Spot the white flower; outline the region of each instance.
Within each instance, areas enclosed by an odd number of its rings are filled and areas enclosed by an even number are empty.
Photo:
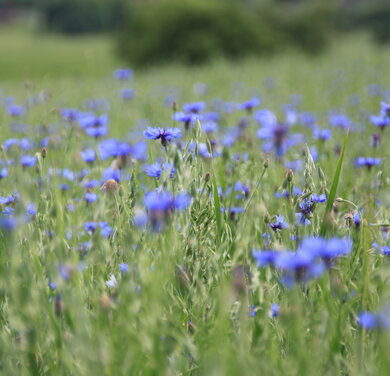
[[[115,276],[112,274],[111,273],[109,280],[105,282],[107,286],[111,288],[115,288],[117,284],[117,280]]]

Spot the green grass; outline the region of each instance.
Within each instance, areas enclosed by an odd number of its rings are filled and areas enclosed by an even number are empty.
[[[368,121],[368,115],[378,113],[390,84],[388,69],[390,51],[370,45],[364,35],[345,38],[324,55],[312,59],[292,51],[267,59],[250,59],[237,63],[218,61],[206,66],[188,68],[174,65],[136,71],[132,80],[123,84],[112,79],[112,71],[123,64],[111,56],[109,40],[99,36],[78,40],[14,30],[0,35],[0,44],[8,52],[0,56],[0,87],[1,161],[7,163],[8,176],[0,180],[0,196],[5,197],[17,190],[20,198],[7,205],[15,210],[13,217],[18,223],[13,231],[0,230],[0,375],[249,375],[390,375],[388,352],[390,337],[386,330],[364,331],[357,323],[357,315],[364,310],[379,311],[390,302],[389,280],[390,260],[372,247],[372,243],[389,244],[388,236],[376,224],[390,223],[388,131],[384,130],[379,147],[370,147],[370,134],[380,131]],[[149,160],[174,163],[176,174],[171,179],[165,171],[158,181],[144,174],[145,162],[127,157],[118,193],[104,195],[98,185],[91,189],[99,198],[88,205],[84,199],[86,181],[102,179],[102,172],[114,162],[113,157],[87,165],[78,153],[89,146],[98,152],[100,140],[87,136],[77,123],[69,124],[58,115],[65,106],[85,110],[87,99],[105,100],[101,113],[109,113],[109,137],[134,145],[143,140],[146,124],[168,128],[174,126],[171,107],[165,102],[175,98],[180,109],[183,103],[198,100],[207,101],[209,111],[219,100],[238,102],[260,95],[263,107],[274,111],[279,119],[284,119],[283,105],[293,102],[296,94],[301,95],[298,112],[313,111],[321,128],[332,128],[332,138],[323,144],[313,139],[312,130],[298,122],[289,133],[304,133],[306,142],[300,142],[279,159],[273,151],[265,153],[256,135],[259,125],[245,111],[221,112],[220,131],[212,137],[196,129],[184,132],[181,143],[162,148],[160,141],[147,140]],[[287,288],[282,282],[282,271],[257,267],[251,253],[253,249],[295,250],[299,240],[319,233],[325,217],[327,237],[349,237],[352,242],[351,253],[334,261],[332,268],[316,279]],[[189,208],[164,215],[161,231],[153,230],[153,213],[149,213],[147,227],[137,226],[135,219],[144,212],[144,196],[158,187],[177,194],[185,190],[193,198]],[[318,203],[307,227],[296,224],[297,205],[312,192],[338,198],[334,206]],[[346,131],[329,127],[328,112],[333,108],[346,113],[355,125],[351,130],[342,165],[338,160]],[[233,147],[222,147],[224,132],[244,119],[249,123]],[[22,168],[19,162],[21,155],[41,153],[41,141],[47,137],[47,156],[33,167]],[[7,97],[29,108],[21,118],[11,118],[3,107]],[[381,157],[383,162],[370,170],[352,167],[357,156]],[[84,223],[106,221],[113,229],[109,238],[102,236],[98,228],[94,233],[85,232]],[[219,155],[212,160],[198,156],[202,142],[211,145],[216,139]],[[3,143],[10,138],[28,138],[33,146],[26,151],[15,145],[7,149]],[[273,232],[268,223],[283,214],[290,227]],[[299,187],[305,192],[292,198],[276,198],[274,193]],[[347,219],[357,207],[365,218],[358,229]],[[135,98],[124,103],[118,94],[124,86],[135,89]],[[249,187],[249,194],[239,197],[231,190],[238,180]],[[57,170],[65,168],[78,173],[87,168],[88,176],[65,178]],[[38,213],[26,223],[25,212],[28,203],[35,203]],[[301,160],[302,169],[289,174],[286,162]],[[305,143],[319,151],[317,160],[313,165]],[[281,306],[278,318],[268,317],[273,302]],[[374,96],[368,92],[370,84],[380,85],[383,94]],[[105,284],[113,273],[119,283],[112,289]],[[197,153],[191,153],[185,145],[191,140],[198,145]],[[15,124],[29,125],[25,132],[15,132]],[[129,263],[129,273],[120,272],[119,263]],[[199,83],[207,84],[204,94],[194,90]],[[242,213],[230,214],[231,207],[242,207]],[[63,183],[70,184],[67,191],[58,189]],[[218,186],[226,193],[218,199]],[[0,227],[4,227],[4,215],[0,215]],[[91,242],[88,251],[80,243]],[[250,316],[252,305],[257,315]],[[48,288],[52,281],[57,289]]]
[[[21,29],[16,27],[4,26],[0,30],[0,44],[2,51],[0,59],[0,82],[4,80],[33,80],[38,78],[55,79],[62,77],[92,77],[97,78],[107,73],[107,68],[115,66],[118,62],[114,55],[110,35],[69,37],[41,32],[30,27]]]

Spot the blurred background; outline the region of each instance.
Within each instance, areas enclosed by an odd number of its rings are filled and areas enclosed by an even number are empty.
[[[97,77],[117,66],[130,66],[136,69],[147,69],[168,64],[199,65],[218,59],[234,60],[246,58],[266,59],[272,56],[285,56],[286,51],[294,51],[311,57],[320,55],[333,45],[363,39],[387,49],[390,44],[390,0],[160,0],[0,0],[0,80],[83,75]]]

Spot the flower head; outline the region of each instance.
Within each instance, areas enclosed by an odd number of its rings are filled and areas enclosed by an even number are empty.
[[[181,130],[178,128],[168,128],[170,129],[156,128],[148,127],[144,132],[144,136],[149,139],[155,140],[156,139],[161,139],[162,146],[166,146],[172,139],[181,137]]]

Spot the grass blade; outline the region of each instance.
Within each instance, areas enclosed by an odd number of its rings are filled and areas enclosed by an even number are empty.
[[[217,230],[217,234],[218,242],[220,242],[222,233],[222,226],[221,209],[220,200],[218,192],[218,189],[215,176],[214,169],[212,175],[213,193],[214,207],[216,220]]]
[[[349,135],[349,129],[348,129],[344,139],[343,144],[339,158],[337,164],[335,173],[333,179],[329,196],[327,199],[327,203],[323,220],[321,225],[320,232],[320,236],[325,236],[327,231],[328,225],[328,216],[333,206],[334,201],[336,197],[337,188],[338,186],[341,173],[341,170],[345,152],[345,150]]]

